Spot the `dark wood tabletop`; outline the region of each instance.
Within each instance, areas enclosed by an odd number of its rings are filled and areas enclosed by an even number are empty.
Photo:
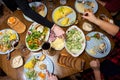
[[[11,53],[11,57],[13,57],[17,55],[19,55],[23,56],[24,62],[25,63],[26,61],[33,52],[31,52],[26,48],[25,43],[25,39],[27,31],[27,30],[32,23],[32,22],[27,21],[23,16],[23,15],[22,11],[18,10],[14,12],[12,12],[14,13],[9,16],[15,16],[19,19],[25,24],[27,28],[25,32],[20,34],[19,35],[20,40],[18,45],[21,47],[17,48],[12,52]],[[10,62],[10,60],[6,60],[6,55],[4,55],[0,54],[0,66],[3,71],[10,77],[14,80],[25,80],[25,76],[23,72],[24,67],[23,66],[19,68],[15,69],[11,67]],[[71,75],[80,71],[75,69],[63,67],[59,65],[58,66],[58,62],[57,64],[59,54],[69,54],[64,47],[64,49],[63,49],[59,51],[55,51],[54,50],[55,54],[54,56],[49,56],[48,54],[48,57],[50,57],[54,64],[54,74],[56,74],[59,78],[63,78]],[[74,5],[74,1],[76,0],[67,0],[67,2],[66,6],[70,6],[71,7],[76,11],[77,15],[77,17],[78,23],[76,25],[80,28],[82,29],[82,24],[87,20],[85,20],[81,18],[82,14],[78,13],[75,9]],[[52,9],[49,5],[51,3],[49,2],[45,2],[46,5],[48,9],[48,12],[46,17],[48,20],[52,21],[52,16],[51,18],[52,12],[56,7],[60,6],[59,1],[60,0],[54,0],[53,7]],[[84,51],[78,58],[81,58],[85,60],[84,70],[85,70],[89,68],[90,68],[89,63],[92,60],[97,59],[90,56]],[[105,14],[106,15],[110,18],[111,18],[111,16],[109,12],[102,6],[99,3],[98,11],[94,14],[97,16],[101,14]],[[114,46],[114,42],[111,37],[110,35],[109,35],[105,32],[96,26],[97,25],[91,24],[95,27],[94,31],[98,31],[104,33],[110,40],[112,49]],[[5,20],[0,26],[0,30],[7,28],[10,28],[7,23],[7,20]],[[83,31],[85,35],[89,32],[87,32],[83,30]],[[102,61],[106,58],[100,58],[102,59],[100,59],[98,60]],[[67,28],[63,28],[66,32],[66,30],[68,27]],[[45,0],[43,1],[48,1],[46,0]]]

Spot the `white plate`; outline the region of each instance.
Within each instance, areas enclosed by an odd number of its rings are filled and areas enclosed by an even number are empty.
[[[81,0],[76,0],[75,5],[75,9],[80,13],[84,13],[84,8],[87,9],[92,9],[93,13],[96,13],[98,9],[98,5],[96,1],[97,0],[86,0],[84,1],[89,1],[94,3],[94,7],[93,8],[90,6],[89,6],[86,4],[83,5],[82,3],[78,3],[78,1],[83,1]],[[81,4],[82,4],[82,5],[81,6]]]
[[[60,26],[65,27],[69,26],[75,23],[76,19],[76,12],[74,11],[75,10],[68,6],[60,6],[58,7],[54,10],[52,14],[52,18],[55,23]],[[60,10],[61,8],[62,10],[60,13],[61,13],[63,17],[57,21],[54,20],[54,16],[56,11]],[[68,8],[72,10],[73,11],[64,17],[62,13],[63,10],[63,14],[64,13],[64,8]],[[69,18],[69,20],[67,24],[66,25],[62,25],[61,23],[65,18],[65,17]],[[58,15],[57,13],[56,15]],[[63,8],[63,9],[62,9],[62,8]]]
[[[45,6],[44,13],[46,13],[42,16],[45,17],[47,14],[47,9],[46,5],[40,2],[33,2],[29,3],[29,5],[30,7],[35,6],[36,7],[42,4]],[[23,14],[24,18],[29,21],[32,22],[34,22],[32,19]]]
[[[36,49],[31,49],[28,44],[26,40],[29,35],[33,33],[32,32],[31,30],[35,28],[37,24],[38,26],[39,24],[35,22],[32,24],[31,24],[27,32],[25,41],[27,48],[31,51],[39,51],[41,48],[42,44],[48,40],[50,32],[50,29],[46,27],[48,30],[45,35],[46,35],[44,39],[44,42],[43,40],[41,45],[38,45],[40,46]],[[40,41],[41,36],[39,39]],[[39,32],[38,30],[37,32]],[[45,27],[44,26],[44,28],[45,28]],[[41,32],[41,34],[42,34],[42,33]],[[34,41],[34,40],[33,39],[33,41]]]
[[[89,33],[85,36],[89,36],[90,37],[97,33],[99,33],[101,37],[103,34],[104,36],[100,38],[102,39],[97,39],[93,37],[89,39],[91,40],[87,41],[86,45],[87,43],[86,48],[87,49],[85,49],[87,53],[88,54],[93,57],[98,58],[102,58],[108,55],[111,49],[111,45],[110,41],[107,36],[106,37],[103,33],[97,32],[91,32]],[[106,46],[105,51],[104,53],[99,53],[101,52],[96,51],[96,49],[101,43],[105,43]],[[92,50],[90,49],[94,50],[95,54],[89,50]]]
[[[17,38],[16,39],[15,41],[19,41],[19,37],[16,31],[11,29],[4,29],[0,31],[1,34],[2,32],[2,36],[0,33],[0,42],[2,38],[3,39],[3,38],[7,33],[7,36],[11,37],[14,33],[15,34]],[[0,52],[0,54],[6,54],[11,52],[15,49],[14,48],[10,48],[12,49],[5,51],[7,52]],[[9,41],[11,41],[10,39]],[[3,42],[5,41],[1,41]],[[11,34],[8,34],[9,33]]]
[[[85,48],[86,42],[85,36],[82,30],[76,26],[74,25],[75,26],[71,26],[66,32],[66,36],[65,47],[68,52],[74,57],[78,57],[81,53],[82,55],[82,51],[83,52]],[[80,42],[79,43],[76,44],[76,41],[77,42],[79,42],[75,40],[77,39],[74,38],[78,38],[78,36],[74,36],[74,35],[73,33],[71,38],[73,39],[71,39],[72,41],[70,44],[71,47],[73,43],[74,44],[75,43],[76,45],[80,45],[81,45],[81,49],[78,50],[80,51],[75,52],[70,50],[69,48],[68,50],[67,43],[67,35],[69,31],[74,30],[72,29],[75,29],[81,34],[77,34],[82,38],[79,40]],[[74,48],[75,46],[72,47]]]
[[[51,73],[55,72],[54,71],[54,65],[52,61],[49,57],[45,56],[47,57],[40,63],[46,64],[47,66],[47,70]],[[36,53],[32,55],[31,54],[31,58],[30,56],[29,59],[25,62],[27,63],[28,62],[35,57],[37,59],[39,59],[42,54],[41,52],[37,54],[38,53]],[[46,73],[46,68],[45,70],[41,70],[38,66],[39,66],[37,63],[37,61],[33,69],[38,73],[38,72],[41,72]],[[24,69],[24,73],[28,72],[30,70],[25,68]],[[39,78],[37,73],[37,76],[35,80],[41,80],[40,77]],[[26,75],[25,76],[26,80],[31,80],[33,79],[28,79]],[[47,80],[47,79],[48,78],[44,79]]]

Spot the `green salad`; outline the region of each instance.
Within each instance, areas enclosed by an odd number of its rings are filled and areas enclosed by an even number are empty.
[[[43,32],[38,31],[35,29],[30,29],[28,33],[28,35],[26,39],[26,41],[28,45],[31,50],[35,50],[39,48],[40,48],[41,44],[45,41],[46,36],[48,32],[48,28],[45,27],[43,30]]]
[[[79,31],[75,28],[73,29],[72,29],[69,31],[68,32],[66,35],[66,46],[70,52],[74,53],[75,54],[79,52],[81,50],[83,42],[83,38],[81,32]]]

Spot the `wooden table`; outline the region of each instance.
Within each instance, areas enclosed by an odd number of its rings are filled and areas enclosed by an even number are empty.
[[[15,69],[12,68],[10,64],[10,61],[8,60],[6,60],[6,55],[0,55],[0,66],[6,74],[14,80],[24,80],[25,78],[23,72],[23,66],[19,68]],[[60,51],[56,51],[56,54],[53,56],[49,56],[52,60],[54,64],[54,74],[55,74],[60,78],[62,78],[73,74],[78,72],[77,70],[73,69],[65,68],[58,65],[57,62],[58,55],[61,53],[63,53],[67,54],[66,50],[64,49]],[[26,26],[27,28],[25,32],[21,34],[19,34],[20,38],[19,44],[17,45],[23,45],[24,48],[25,44],[25,38],[27,30],[32,23],[27,21],[28,20],[25,20],[22,14],[22,11],[16,11],[10,16],[15,16],[19,18]],[[27,60],[30,54],[29,52],[30,52],[27,48],[24,53],[24,51],[22,52],[21,53],[21,49],[17,49],[15,50],[11,53],[11,57],[18,55],[22,55],[24,59],[24,63]],[[86,63],[84,68],[85,70],[89,68],[90,68],[89,63],[91,60],[96,59],[86,54],[85,50],[79,57],[80,58],[84,59]],[[54,9],[55,8],[60,5],[59,2],[59,0],[54,0],[54,3],[57,3],[53,5],[53,8],[53,9],[51,9],[50,9],[49,5],[47,5],[48,9],[48,13],[46,18],[51,21],[52,21],[52,20],[51,16],[52,12]],[[100,5],[99,4],[99,8],[96,14],[95,15],[97,16],[102,13],[107,15],[107,16],[111,18],[111,16],[107,10],[103,7]],[[82,25],[85,20],[82,20],[81,18],[81,14],[79,13],[77,13],[77,19],[79,23],[75,25],[77,25],[77,26],[82,29]],[[112,48],[114,47],[114,43],[110,36],[105,32],[98,28],[97,26],[93,24],[95,27],[95,31],[99,31],[107,35],[109,38],[111,42]],[[9,28],[9,27],[6,22],[8,20],[5,20],[1,26],[0,24],[0,30],[2,29]],[[76,0],[67,0],[67,4],[65,5],[70,6],[74,9],[74,1]],[[101,61],[105,59],[106,58],[103,58],[99,60],[101,60]],[[62,28],[65,30],[68,28]],[[89,32],[83,32],[86,34]],[[47,2],[46,2],[46,4],[50,4]]]

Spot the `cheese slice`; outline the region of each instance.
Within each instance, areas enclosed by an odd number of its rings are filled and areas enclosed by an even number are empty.
[[[52,47],[57,50],[60,50],[64,48],[64,39],[62,38],[58,38],[53,42],[51,43],[51,47]]]

